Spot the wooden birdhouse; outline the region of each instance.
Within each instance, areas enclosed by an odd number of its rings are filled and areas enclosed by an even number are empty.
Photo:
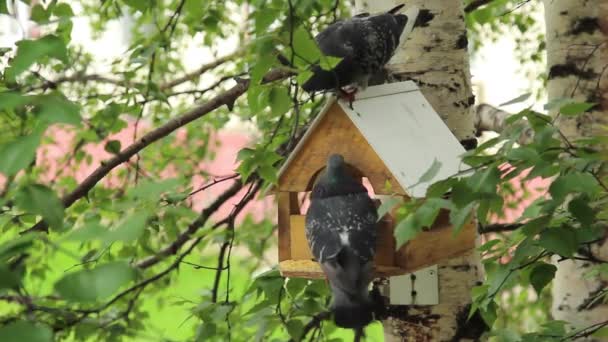
[[[301,207],[318,174],[324,169],[328,155],[335,153],[342,154],[353,176],[367,178],[366,183],[372,187],[376,198],[386,195],[396,195],[404,198],[423,197],[429,184],[457,173],[461,165],[459,157],[465,151],[413,82],[408,81],[371,87],[358,93],[352,110],[348,103],[334,99],[329,101],[294,150],[280,171],[277,189],[279,238],[279,267],[282,274],[290,277],[319,278],[325,277],[319,265],[313,259],[305,235],[305,209]],[[438,262],[465,253],[475,247],[475,226],[470,223],[465,225],[459,234],[454,236],[446,212],[442,212],[431,229],[425,231],[399,249],[395,251],[394,221],[389,213],[380,221],[376,251],[375,270],[379,276],[389,276],[409,273]],[[442,164],[434,179],[426,183],[416,184],[433,163],[435,159]]]

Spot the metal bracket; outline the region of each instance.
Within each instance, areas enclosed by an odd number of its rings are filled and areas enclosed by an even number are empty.
[[[389,277],[389,296],[391,305],[435,305],[439,304],[438,266],[434,265],[423,269],[413,273],[400,276]]]

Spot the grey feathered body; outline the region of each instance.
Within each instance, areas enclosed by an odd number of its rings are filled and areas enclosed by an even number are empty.
[[[363,88],[367,87],[368,79],[380,71],[393,55],[399,44],[400,38],[409,19],[406,15],[394,13],[402,6],[398,6],[386,13],[371,16],[367,13],[361,14],[349,19],[336,22],[329,26],[315,37],[321,51],[324,55],[343,58],[332,70],[324,70],[318,65],[312,66],[313,76],[303,84],[303,89],[309,92],[335,89],[349,85],[356,84]]]
[[[325,174],[313,189],[310,206],[306,216],[306,236],[313,255],[320,264],[330,283],[333,295],[332,307],[337,325],[350,328],[356,328],[367,325],[372,320],[371,305],[368,295],[368,287],[373,277],[373,264],[377,232],[376,226],[377,218],[376,208],[365,187],[349,176],[344,174],[332,177]]]

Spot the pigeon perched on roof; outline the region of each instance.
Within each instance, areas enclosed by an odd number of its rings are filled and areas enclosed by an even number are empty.
[[[317,44],[324,55],[343,58],[332,70],[324,70],[318,65],[311,66],[313,74],[302,86],[305,91],[312,92],[327,90],[341,90],[344,86],[355,85],[364,90],[367,86],[370,78],[380,71],[391,58],[399,45],[400,40],[405,41],[413,28],[418,12],[416,7],[409,8],[405,13],[398,13],[405,5],[401,4],[384,13],[373,15],[363,13],[346,20],[337,21],[329,26],[315,37]]]
[[[331,308],[337,326],[360,330],[373,320],[373,306],[369,296],[368,287],[373,278],[373,269],[377,231],[376,229],[377,215],[376,207],[363,185],[348,174],[343,156],[334,153],[328,159],[326,168],[313,188],[310,205],[306,217],[306,236],[312,253],[321,266],[331,286],[333,297]]]

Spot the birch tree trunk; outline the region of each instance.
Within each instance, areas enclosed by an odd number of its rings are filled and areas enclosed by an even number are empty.
[[[593,112],[574,118],[559,116],[557,121],[561,130],[570,139],[594,134],[606,136],[606,125],[608,117],[608,81],[606,71],[608,64],[608,1],[597,0],[574,1],[570,0],[544,0],[547,33],[548,73],[548,89],[549,99],[573,98],[578,101],[599,103]],[[552,314],[555,319],[567,321],[580,329],[608,319],[608,305],[599,301],[590,305],[590,298],[600,290],[608,287],[608,279],[586,278],[583,274],[588,270],[589,262],[573,261],[560,262],[556,264],[558,268],[553,285],[553,297]],[[608,242],[605,240],[592,247],[592,251],[597,258],[608,260]]]
[[[418,25],[387,66],[393,79],[401,81],[412,80],[416,82],[436,112],[440,114],[451,130],[460,141],[470,143],[474,141],[474,119],[472,108],[474,101],[471,88],[466,32],[462,1],[428,0],[414,0],[406,2],[406,8],[416,4],[421,10],[418,20]],[[479,279],[479,256],[474,250],[465,255],[439,264],[439,305],[429,306],[392,306],[388,308],[388,318],[383,321],[386,341],[453,341],[476,340],[485,329],[485,325],[479,320],[466,320],[471,301],[470,290]],[[402,1],[380,0],[356,0],[356,12],[377,12],[386,11]]]

